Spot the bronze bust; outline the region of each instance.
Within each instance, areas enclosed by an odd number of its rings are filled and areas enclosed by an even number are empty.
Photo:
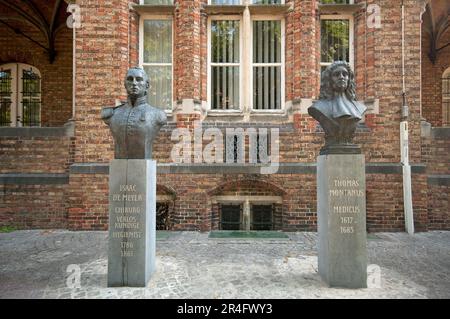
[[[347,62],[340,61],[336,61],[325,69],[322,74],[319,100],[315,102],[312,106],[308,108],[308,113],[319,122],[325,133],[325,144],[320,151],[320,155],[329,154],[360,154],[361,150],[359,146],[353,144],[353,140],[357,124],[361,119],[367,108],[364,104],[356,101],[354,73]]]
[[[162,126],[166,124],[167,120],[165,112],[155,107],[150,106],[147,102],[147,92],[149,88],[149,79],[144,69],[135,67],[128,70],[125,80],[125,85],[128,96],[127,102],[115,107],[107,107],[102,109],[101,116],[104,122],[109,126],[113,136],[115,144],[115,159],[151,159],[153,142]]]

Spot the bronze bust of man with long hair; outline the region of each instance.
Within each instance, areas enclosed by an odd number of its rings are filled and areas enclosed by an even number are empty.
[[[318,121],[325,132],[325,144],[320,153],[321,155],[328,154],[357,154],[361,153],[361,149],[352,142],[354,137],[357,124],[361,119],[367,108],[364,104],[356,101],[354,73],[347,62],[340,61],[336,61],[325,69],[322,74],[321,80],[320,97],[312,106],[308,108],[308,112],[312,117]]]

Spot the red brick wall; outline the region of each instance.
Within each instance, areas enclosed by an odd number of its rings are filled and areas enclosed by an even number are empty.
[[[429,225],[428,230],[450,230],[450,186],[429,185],[429,196],[428,200],[430,204],[429,211]]]
[[[63,173],[68,172],[69,165],[74,161],[71,156],[73,149],[73,138],[67,137],[18,137],[0,137],[0,173]]]
[[[72,174],[70,175],[67,199],[68,207],[68,228],[74,230],[108,230],[108,175],[102,174]]]
[[[203,1],[189,0],[177,1],[177,8],[175,13],[174,30],[174,59],[175,89],[175,100],[188,99],[194,99],[201,100],[202,77],[201,62],[202,61],[200,57],[202,44],[200,43],[201,39],[205,40],[207,38],[201,36],[201,27],[202,23],[201,14],[201,5]],[[203,24],[206,22],[203,19]]]
[[[42,126],[61,126],[71,118],[72,114],[72,30],[65,27],[60,30],[56,35],[55,43],[56,57],[54,62],[50,64],[48,54],[41,47],[22,36],[16,34],[9,28],[0,23],[0,65],[8,63],[23,63],[31,65],[37,68],[41,72],[42,94],[41,121]],[[21,21],[11,20],[7,20],[7,23],[19,29],[34,40],[46,46],[46,40],[43,34],[29,24]],[[39,5],[43,9],[48,21],[51,17],[50,6],[53,10],[53,4],[49,3],[46,6],[44,1],[40,1]],[[0,4],[0,15],[13,16],[18,15]],[[63,4],[64,9],[67,6]]]
[[[228,175],[216,174],[158,174],[157,183],[173,189],[176,194],[173,210],[170,216],[171,225],[173,230],[204,230],[217,229],[218,225],[217,214],[217,205],[212,203],[213,196],[224,196],[228,195],[241,196],[281,196],[283,200],[282,207],[282,225],[280,229],[287,231],[316,231],[317,227],[316,202],[316,176],[312,174],[293,174],[273,175],[266,177],[253,177],[243,174],[232,174]],[[395,174],[367,174],[367,228],[369,232],[382,231],[405,231],[404,221],[403,196],[401,175]],[[93,175],[73,174],[70,179],[71,189],[69,200],[71,207],[69,211],[69,228],[74,229],[107,229],[108,209],[108,180],[107,175]],[[428,229],[427,200],[427,192],[420,189],[426,189],[426,176],[413,174],[414,188],[413,192],[415,225],[416,231],[424,231]]]
[[[422,143],[423,147],[422,148],[423,160],[427,165],[427,170],[428,174],[435,175],[450,175],[450,139],[442,138],[438,139],[434,138],[432,139],[424,139]]]
[[[55,143],[51,138],[26,141],[11,139],[1,142],[0,147],[6,150],[5,163],[0,166],[6,173],[19,166],[18,172],[66,172],[68,163],[108,163],[113,157],[113,142],[108,128],[100,119],[100,108],[114,105],[116,99],[126,98],[123,81],[127,68],[138,64],[138,14],[129,10],[127,0],[105,0],[95,1],[81,0],[81,28],[76,31],[77,88],[76,93],[76,124],[75,145],[70,156],[62,155],[71,142]],[[367,162],[387,162],[396,163],[400,161],[399,126],[402,101],[400,7],[397,1],[371,0],[382,8],[382,29],[367,29],[363,10],[355,16],[355,69],[359,99],[380,99],[380,113],[366,116],[367,129],[358,131],[355,141],[361,144]],[[201,1],[180,1],[174,15],[174,100],[191,99],[206,101],[207,83],[207,41],[206,26],[207,16],[201,9]],[[286,101],[317,97],[319,85],[320,33],[316,0],[294,2],[294,10],[286,14]],[[247,179],[247,175],[197,174],[160,174],[158,184],[174,189],[177,195],[171,218],[173,229],[207,230],[214,225],[210,214],[218,209],[211,203],[209,191],[229,180]],[[421,147],[419,122],[420,118],[420,14],[422,6],[413,0],[406,0],[407,25],[406,40],[407,93],[410,110],[410,142],[412,163],[425,161],[438,168],[449,162],[437,147],[432,158],[425,159]],[[68,213],[68,228],[73,229],[107,229],[108,176],[101,174],[71,174],[65,201]],[[313,174],[259,176],[283,191],[283,230],[316,230],[316,180]],[[368,174],[367,179],[367,225],[370,230],[404,231],[401,175],[389,174]],[[294,113],[292,123],[280,123],[280,155],[281,162],[314,163],[323,142],[323,136],[316,123],[309,115]],[[438,215],[429,216],[431,203],[441,211],[445,210],[444,193],[429,195],[425,175],[413,174],[414,210],[417,230],[426,230],[428,220],[433,220],[435,225],[444,225]],[[154,144],[154,157],[158,162],[171,163],[170,150],[175,143],[169,139],[174,128],[189,128],[192,132],[194,121],[201,119],[201,114],[181,114],[177,111],[171,123],[162,130]],[[35,157],[23,164],[12,165],[13,158],[20,158],[31,148]],[[237,193],[263,194],[265,190],[257,184],[249,188],[238,188]],[[34,166],[29,164],[39,158],[46,158],[57,164],[50,166],[40,163]],[[238,126],[233,121],[219,120],[221,128]],[[15,56],[20,56],[21,48],[11,48]],[[51,119],[58,119],[58,114],[50,114]],[[208,119],[210,127],[217,124]],[[51,85],[56,89],[62,85]],[[265,126],[258,122],[256,126]]]
[[[67,184],[0,184],[0,225],[10,225],[21,229],[36,228],[67,228],[67,205],[66,199]],[[51,137],[47,136],[27,137],[22,136],[8,137],[2,136],[0,140],[0,174],[41,174],[58,174],[67,173],[69,167],[73,161],[73,138],[66,136]]]
[[[316,9],[318,1],[312,0],[310,1],[294,1],[294,7],[292,12],[288,13],[286,20],[286,82],[286,101],[304,98],[314,98],[318,96],[319,64],[320,58],[318,45],[316,44],[320,43],[320,32],[318,28],[320,25],[318,21],[318,13]],[[293,1],[288,1],[285,3],[292,3]]]
[[[67,228],[66,192],[66,185],[8,185],[0,184],[0,226],[13,226],[20,229],[59,228]]]
[[[81,28],[76,30],[76,75],[77,79],[76,88],[76,141],[75,162],[107,162],[113,157],[113,146],[108,127],[101,121],[100,112],[103,107],[115,105],[115,99],[124,99],[126,94],[123,82],[128,66],[130,52],[129,47],[129,12],[128,1],[116,0],[89,1],[85,0],[79,2],[81,13]]]
[[[445,137],[434,137],[433,134],[429,137],[422,138],[422,152],[423,160],[427,165],[427,173],[431,176],[440,176],[442,177],[450,175],[450,140]],[[430,230],[443,229],[450,230],[450,186],[446,185],[435,185],[433,182],[428,185],[428,207],[429,228]]]
[[[422,115],[426,121],[430,122],[433,127],[437,127],[450,124],[443,122],[442,97],[442,78],[443,74],[450,66],[450,46],[447,47],[439,51],[434,65],[428,57],[430,45],[430,37],[428,33],[422,31]],[[450,31],[447,31],[436,46],[439,48],[450,42]]]

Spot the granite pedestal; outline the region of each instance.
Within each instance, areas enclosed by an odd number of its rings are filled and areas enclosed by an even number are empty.
[[[331,287],[354,288],[367,288],[366,211],[365,159],[363,154],[332,154],[318,156],[317,175],[318,236],[318,259],[319,273],[324,281]]]
[[[109,237],[108,260],[108,287],[115,287],[128,286],[133,287],[145,287],[155,269],[156,211],[156,161],[143,159],[114,159],[110,165],[109,188]]]

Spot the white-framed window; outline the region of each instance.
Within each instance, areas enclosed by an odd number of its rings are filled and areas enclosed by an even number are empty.
[[[345,61],[349,63],[352,68],[354,68],[354,20],[352,15],[322,15],[320,23],[321,25],[321,58],[320,62],[321,70],[322,71],[329,65],[336,61]]]
[[[208,0],[208,4],[213,5],[235,5],[252,4],[256,4],[254,5],[261,4],[284,4],[285,0]],[[147,0],[150,1],[158,1],[156,0]]]
[[[320,0],[320,3],[323,4],[354,4],[354,0]]]
[[[213,5],[241,5],[244,0],[208,0],[208,4]]]
[[[450,126],[450,68],[449,68],[443,73],[442,80],[442,100],[443,120],[443,125],[448,126]]]
[[[208,18],[208,101],[209,109],[213,111],[219,111],[225,114],[232,112],[283,112],[284,98],[284,78],[285,69],[284,35],[285,21],[281,16],[257,15],[252,16],[243,14],[234,16],[212,16]]]
[[[148,103],[153,106],[171,112],[173,104],[173,20],[171,16],[159,16],[143,15],[140,20],[140,64],[145,70],[149,78],[150,86],[148,93]]]
[[[251,75],[252,79],[251,86],[252,97],[250,102],[252,110],[281,110],[284,103],[284,19],[280,19],[257,17],[252,18],[251,53],[252,51]]]
[[[24,127],[37,126],[41,126],[41,75],[38,69],[30,65],[19,63],[12,63],[8,64],[0,65],[0,126]]]
[[[249,3],[252,4],[265,4],[263,5],[270,4],[284,4],[285,1],[283,0],[249,0]]]
[[[172,0],[140,0],[140,4],[151,5],[173,5],[174,3],[174,1]]]
[[[242,20],[240,16],[230,16],[228,17],[215,17],[208,19],[208,28],[209,32],[208,43],[208,94],[211,110],[239,110],[241,107],[242,60]]]

